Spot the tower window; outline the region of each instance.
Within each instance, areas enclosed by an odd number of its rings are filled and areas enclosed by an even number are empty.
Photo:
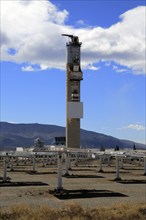
[[[79,66],[78,65],[74,65],[73,67],[73,71],[79,71]]]

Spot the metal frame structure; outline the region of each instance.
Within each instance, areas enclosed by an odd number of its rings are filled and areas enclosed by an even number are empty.
[[[99,172],[104,172],[103,169],[102,164],[103,166],[103,161],[105,158],[108,159],[108,165],[110,165],[109,161],[111,157],[116,159],[116,175],[115,179],[116,181],[121,180],[120,174],[120,170],[123,166],[123,160],[128,159],[128,160],[135,159],[143,159],[144,173],[145,176],[146,174],[146,152],[144,151],[140,153],[130,150],[132,151],[118,151],[116,152],[112,151],[108,151],[102,152],[95,149],[80,149],[68,148],[64,147],[59,150],[58,149],[51,151],[51,150],[43,152],[18,152],[16,151],[12,152],[0,153],[0,158],[3,159],[3,175],[2,179],[3,183],[8,181],[7,172],[7,166],[10,160],[11,164],[11,170],[14,170],[13,165],[14,161],[14,157],[16,160],[16,158],[21,160],[25,158],[28,158],[32,160],[32,172],[36,172],[36,158],[40,157],[45,158],[43,157],[49,158],[51,159],[55,157],[57,160],[57,174],[58,176],[57,181],[57,185],[56,190],[59,191],[63,190],[62,177],[62,159],[64,160],[65,164],[65,176],[69,175],[70,161],[70,160],[73,155],[76,161],[77,159],[76,163],[78,164],[78,160],[79,158],[86,159],[100,159],[100,167]]]

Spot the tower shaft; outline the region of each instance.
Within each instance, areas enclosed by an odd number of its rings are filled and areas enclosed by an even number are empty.
[[[80,65],[80,50],[81,44],[79,41],[78,37],[71,35],[64,35],[71,37],[71,42],[67,43],[67,55],[66,76],[66,109],[67,113],[66,120],[66,146],[70,148],[80,148],[80,120],[83,116],[83,103],[80,102],[80,82],[82,79],[82,73]]]

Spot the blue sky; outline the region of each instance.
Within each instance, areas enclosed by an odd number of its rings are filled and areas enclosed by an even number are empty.
[[[146,12],[145,1],[86,1],[81,0],[67,1],[62,0],[54,1],[5,1],[1,0],[1,25],[2,23],[1,35],[1,121],[6,121],[14,123],[32,123],[53,124],[63,126],[66,124],[66,80],[65,69],[66,43],[69,39],[61,37],[61,33],[77,34],[82,42],[81,55],[82,60],[81,62],[84,78],[81,84],[81,100],[84,104],[84,117],[81,121],[81,127],[84,129],[106,134],[122,139],[128,139],[137,142],[145,143],[145,82],[145,25],[144,16]]]

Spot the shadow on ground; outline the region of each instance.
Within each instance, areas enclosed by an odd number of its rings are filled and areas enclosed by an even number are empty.
[[[112,174],[116,173],[116,171],[103,171],[104,174]],[[120,173],[129,173],[129,171],[123,171],[125,170],[121,171],[120,169]]]
[[[0,182],[0,187],[16,187],[19,186],[17,187],[22,186],[41,186],[48,185],[48,184],[41,182],[13,182],[10,181],[6,182]]]
[[[56,174],[58,173],[54,171],[50,172],[39,172],[35,171],[37,172],[31,171],[26,172],[31,175],[39,175],[52,174]]]
[[[76,169],[72,168],[69,170],[74,171],[78,171],[76,172],[81,171],[96,171],[96,169],[83,168],[79,169],[81,168],[77,169],[76,167]]]
[[[17,170],[13,169],[15,170],[8,170],[7,172],[17,173],[21,172],[19,173],[25,173],[32,172],[32,170],[29,170],[25,169],[27,170],[22,169],[21,171],[21,169]]]
[[[68,178],[105,178],[103,176],[93,175],[77,175],[71,174],[73,175],[63,175],[63,177]]]
[[[146,180],[117,180],[118,183],[127,184],[146,184]]]
[[[31,175],[35,175],[33,174],[38,175],[51,174],[57,174],[57,172],[55,171],[45,172],[41,172],[29,170],[11,170],[7,172],[17,173],[21,172],[19,173],[26,173]]]
[[[130,170],[135,171],[143,170],[143,167],[139,168],[136,167],[132,168],[125,167],[122,169],[126,170]]]
[[[54,195],[57,198],[62,200],[69,199],[73,199],[90,198],[94,198],[98,197],[96,198],[103,197],[127,197],[127,195],[121,193],[115,192],[108,190],[97,190],[93,189],[93,190],[82,189],[80,190],[61,190],[59,193],[57,190],[51,191],[49,191],[49,193]]]

